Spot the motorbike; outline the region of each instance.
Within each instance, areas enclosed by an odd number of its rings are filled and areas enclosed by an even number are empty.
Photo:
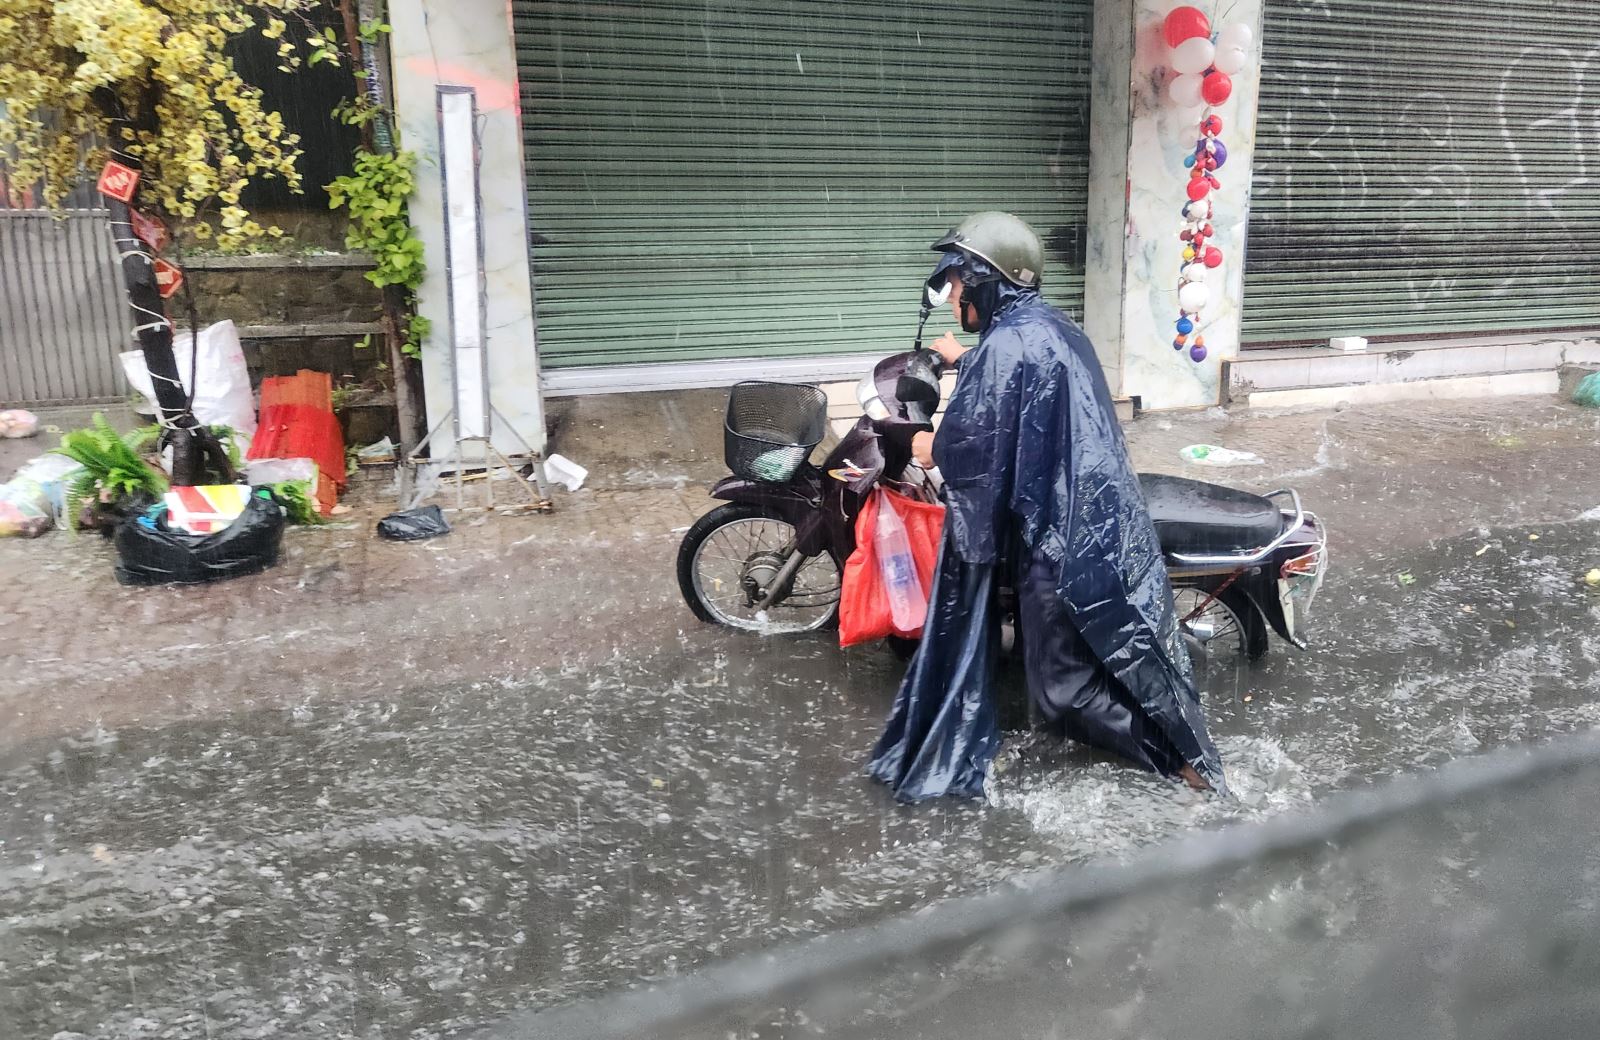
[[[928,430],[943,397],[944,360],[920,343],[930,308],[942,302],[930,293],[912,350],[883,359],[858,385],[855,396],[863,414],[816,465],[810,458],[827,431],[827,395],[815,385],[746,381],[731,390],[725,421],[725,459],[732,473],[711,488],[711,497],[724,502],[691,525],[678,550],[677,575],[684,600],[700,621],[767,633],[816,631],[836,622],[844,563],[856,546],[856,518],[865,499],[880,485],[931,501],[940,488],[937,471],[923,471],[910,456],[905,426]],[[1210,664],[1257,660],[1268,654],[1271,633],[1298,649],[1306,646],[1302,630],[1327,569],[1326,530],[1291,487],[1262,496],[1211,483],[1161,474],[1139,475],[1173,586],[1182,633],[1192,651]],[[903,657],[915,646],[907,641],[890,640]],[[1002,590],[1002,611],[1013,600]]]

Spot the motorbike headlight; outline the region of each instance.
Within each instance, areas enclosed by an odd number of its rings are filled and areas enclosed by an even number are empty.
[[[889,409],[882,401],[879,395],[873,375],[870,373],[861,379],[856,388],[856,398],[864,413],[871,418],[877,420],[887,419],[890,415]]]

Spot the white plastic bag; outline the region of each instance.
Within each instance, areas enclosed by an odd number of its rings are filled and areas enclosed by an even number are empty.
[[[250,460],[246,462],[245,469],[250,484],[256,487],[290,481],[304,481],[315,484],[318,477],[318,468],[313,460],[306,458],[293,458],[289,459],[270,459]]]
[[[21,467],[10,482],[15,486],[27,482],[40,488],[48,498],[57,522],[65,521],[66,495],[69,486],[83,471],[83,467],[73,459],[59,454],[50,453],[36,457]]]
[[[36,481],[17,479],[5,484],[0,484],[0,538],[16,537],[31,538],[44,534],[53,527],[55,513],[48,493]]]
[[[0,410],[0,438],[9,439],[21,439],[36,435],[39,425],[37,417],[31,412],[20,409]]]
[[[1239,451],[1212,445],[1197,444],[1182,448],[1179,455],[1187,461],[1197,464],[1211,466],[1252,466],[1265,464],[1265,460],[1254,453]]]
[[[256,408],[248,371],[237,329],[230,319],[205,327],[198,336],[198,361],[194,376],[198,389],[193,402],[193,413],[205,425],[225,425],[238,433],[243,441],[252,438],[257,428]],[[157,406],[152,380],[146,369],[142,352],[132,351],[121,354],[124,370],[132,386],[147,399],[152,410]],[[191,368],[195,364],[194,337],[185,329],[176,329],[173,347],[180,379],[187,391]]]

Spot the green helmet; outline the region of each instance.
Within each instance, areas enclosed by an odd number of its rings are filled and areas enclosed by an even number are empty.
[[[986,211],[970,215],[932,246],[933,250],[943,252],[959,251],[985,261],[1010,283],[1023,288],[1039,288],[1045,259],[1043,245],[1037,233],[1026,223],[1014,215],[997,211]]]

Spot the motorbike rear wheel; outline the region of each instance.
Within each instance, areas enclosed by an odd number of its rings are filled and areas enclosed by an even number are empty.
[[[1268,624],[1250,596],[1237,587],[1225,589],[1213,599],[1211,590],[1193,587],[1175,589],[1177,614],[1190,639],[1203,647],[1207,657],[1218,663],[1256,662],[1265,656],[1269,648]],[[1189,617],[1197,610],[1201,611],[1196,617]]]
[[[762,612],[756,606],[788,558],[796,535],[793,525],[774,510],[754,504],[734,503],[715,508],[692,525],[680,545],[677,561],[677,579],[684,600],[699,620],[747,631],[768,632],[807,632],[825,628],[836,623],[843,567],[830,551],[807,559],[795,573],[789,593]]]

